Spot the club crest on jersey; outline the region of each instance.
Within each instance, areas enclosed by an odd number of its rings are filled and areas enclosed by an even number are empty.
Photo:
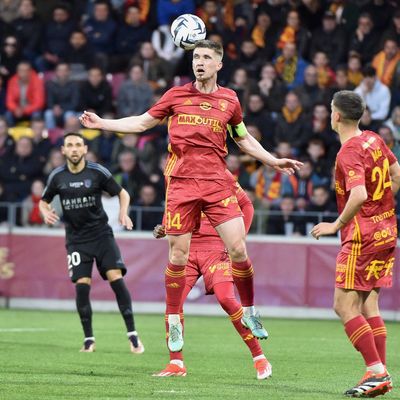
[[[219,100],[219,107],[222,112],[223,110],[223,112],[227,110],[228,104],[225,100]]]
[[[212,107],[210,103],[206,102],[202,102],[201,104],[200,102],[200,108],[205,111],[207,111],[211,109]]]
[[[92,185],[92,181],[89,179],[85,179],[84,181],[84,185],[86,188],[90,188]]]

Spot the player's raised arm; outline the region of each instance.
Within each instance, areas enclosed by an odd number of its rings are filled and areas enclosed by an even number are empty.
[[[43,200],[39,200],[39,209],[43,217],[45,223],[49,225],[54,225],[58,220],[59,222],[59,217],[56,213],[54,209],[52,209],[51,205]]]
[[[283,173],[291,175],[303,165],[300,161],[284,158],[279,159],[275,157],[262,147],[260,143],[251,135],[248,133],[243,121],[238,126],[228,126],[231,135],[240,149],[247,154],[262,162],[264,164],[270,166]]]
[[[134,116],[117,119],[104,119],[100,117],[96,114],[85,110],[79,118],[81,124],[87,128],[92,129],[101,129],[111,131],[115,131],[121,133],[139,133],[151,128],[157,125],[161,120],[153,117],[147,112],[138,116]]]
[[[130,197],[128,193],[125,189],[122,189],[119,193],[118,195],[120,204],[119,219],[119,223],[123,226],[128,230],[132,230],[133,226],[133,224],[131,219],[128,214],[129,205],[130,201]]]

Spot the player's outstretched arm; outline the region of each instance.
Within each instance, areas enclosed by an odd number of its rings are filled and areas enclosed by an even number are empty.
[[[364,202],[367,200],[368,196],[365,185],[359,185],[351,189],[349,197],[344,209],[335,222],[329,223],[323,222],[313,227],[310,233],[318,240],[322,236],[335,234],[349,222],[358,212],[361,208]]]
[[[134,116],[117,119],[104,119],[100,117],[96,114],[85,110],[79,118],[81,124],[87,128],[92,129],[99,129],[111,131],[115,131],[121,133],[139,133],[151,128],[157,125],[161,121],[158,119],[153,117],[147,112],[138,116]]]
[[[128,214],[129,205],[130,201],[130,197],[128,193],[125,189],[122,189],[118,195],[120,204],[119,219],[119,223],[123,226],[128,230],[132,230],[133,226],[133,223],[131,219]]]
[[[395,195],[398,191],[400,187],[400,166],[398,162],[395,162],[395,163],[391,165],[389,170],[392,183],[392,190]]]
[[[246,153],[265,164],[274,168],[278,171],[289,175],[293,174],[297,169],[298,171],[303,164],[299,161],[285,158],[280,159],[275,157],[262,147],[260,143],[251,135],[247,133],[242,136],[235,137],[235,141],[238,146],[242,151]]]
[[[54,225],[58,220],[59,222],[59,217],[56,213],[54,209],[52,209],[51,205],[43,200],[39,200],[39,209],[43,217],[44,222],[49,225]]]

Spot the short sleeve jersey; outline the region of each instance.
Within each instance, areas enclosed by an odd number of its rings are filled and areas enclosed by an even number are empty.
[[[191,82],[183,86],[171,88],[161,98],[148,112],[153,118],[162,119],[168,116],[168,127],[171,153],[165,171],[165,176],[205,179],[211,180],[218,179],[226,179],[225,171],[226,167],[224,158],[227,154],[226,139],[227,125],[237,125],[242,122],[242,110],[236,94],[233,90],[221,87],[213,93],[205,94],[198,91]]]
[[[63,211],[63,217],[66,228],[66,238],[67,244],[87,242],[94,240],[100,236],[112,234],[112,230],[108,223],[108,218],[102,206],[101,197],[103,190],[113,196],[119,194],[122,188],[114,179],[109,171],[101,165],[93,162],[87,161],[84,169],[78,173],[71,173],[65,165],[54,170],[50,175],[46,186],[42,196],[43,200],[50,203],[55,195],[59,194]]]
[[[361,135],[352,138],[345,142],[337,155],[335,175],[335,186],[339,214],[343,211],[349,197],[351,189],[360,185],[365,185],[368,197],[357,214],[341,231],[342,251],[346,253],[355,255],[375,253],[388,248],[395,246],[397,237],[397,225],[389,167],[398,160],[379,136],[371,131],[363,131]]]
[[[214,227],[211,224],[206,215],[203,212],[201,216],[201,221],[199,229],[194,231],[192,235],[191,244],[191,250],[197,250],[197,251],[206,249],[207,250],[223,250],[225,246]],[[232,196],[229,201],[237,202],[240,209],[243,209],[243,207],[247,202],[251,203],[251,201],[247,195],[238,182],[233,183],[235,187],[235,192],[236,196]]]

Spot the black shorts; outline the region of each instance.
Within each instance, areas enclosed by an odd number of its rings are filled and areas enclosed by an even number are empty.
[[[97,269],[104,280],[107,280],[106,273],[109,270],[116,269],[120,269],[123,275],[125,275],[127,271],[117,244],[113,236],[104,236],[96,240],[83,243],[73,243],[66,245],[67,251],[68,271],[72,282],[76,282],[79,278],[87,277],[91,278],[92,274],[93,261],[96,260]]]

